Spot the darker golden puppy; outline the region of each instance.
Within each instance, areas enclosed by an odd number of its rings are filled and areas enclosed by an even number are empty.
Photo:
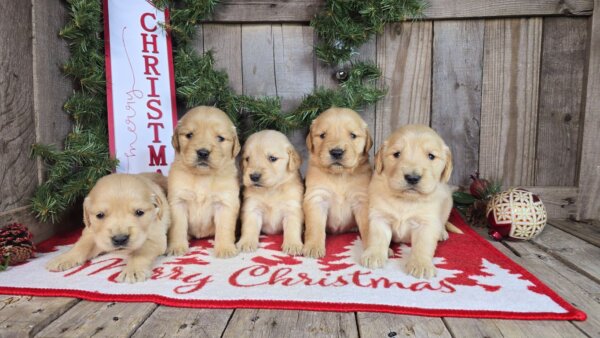
[[[336,233],[346,232],[358,227],[362,237],[366,239],[368,230],[368,187],[372,171],[369,161],[369,151],[372,146],[372,140],[366,122],[353,110],[342,108],[330,108],[313,121],[306,142],[310,154],[306,182],[306,189],[303,205],[306,227],[304,248],[303,252],[305,256],[317,258],[325,256],[325,232]]]
[[[168,181],[168,196],[172,211],[173,223],[169,236],[168,254],[183,255],[188,249],[188,234],[196,238],[215,236],[215,256],[220,257],[231,257],[237,254],[235,243],[236,223],[240,206],[238,174],[235,159],[240,150],[240,146],[235,126],[224,112],[214,107],[201,106],[190,110],[180,120],[173,136],[172,143],[176,152],[174,162],[170,170]]]
[[[362,265],[373,269],[384,265],[388,257],[388,250],[391,241],[398,242],[412,243],[411,251],[406,266],[406,272],[414,276],[429,278],[435,275],[433,260],[438,241],[447,239],[448,235],[445,226],[457,233],[461,231],[447,223],[452,206],[451,190],[447,183],[452,171],[452,156],[449,148],[434,130],[424,125],[408,125],[400,128],[391,135],[380,148],[375,159],[375,171],[369,187],[369,236],[366,249],[362,257]]]
[[[160,174],[114,174],[103,177],[99,180],[83,202],[85,227],[80,238],[69,251],[55,258],[48,263],[47,268],[53,271],[62,271],[81,264],[101,253],[122,250],[128,254],[127,264],[118,276],[117,281],[130,283],[143,281],[150,276],[152,263],[160,255],[164,254],[167,246],[167,232],[170,222],[170,214],[167,199],[161,187],[166,179]]]
[[[255,251],[258,247],[260,231],[271,234],[283,232],[284,236],[282,247],[283,252],[293,255],[300,255],[303,247],[301,236],[303,221],[302,202],[304,187],[299,170],[302,160],[286,136],[278,131],[270,130],[264,130],[250,136],[244,146],[241,163],[243,172],[244,198],[241,215],[242,225],[242,235],[237,244],[238,248],[243,251]]]

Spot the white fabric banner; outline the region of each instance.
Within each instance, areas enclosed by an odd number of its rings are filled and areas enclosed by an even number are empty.
[[[131,173],[158,171],[168,175],[168,168],[174,157],[174,151],[170,144],[174,126],[177,122],[171,45],[170,38],[160,24],[168,21],[168,13],[154,7],[149,0],[104,0],[104,13],[107,87],[107,100],[109,119],[109,140],[111,155],[120,161],[116,172]]]

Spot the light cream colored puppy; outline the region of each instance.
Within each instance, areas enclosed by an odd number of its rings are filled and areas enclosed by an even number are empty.
[[[388,257],[388,250],[391,241],[398,242],[412,243],[412,248],[406,266],[407,273],[419,278],[429,278],[435,275],[436,270],[433,264],[433,258],[438,241],[448,239],[448,234],[445,228],[452,206],[451,189],[447,184],[452,171],[452,156],[449,148],[433,129],[423,125],[407,125],[396,130],[381,146],[375,158],[375,171],[369,187],[369,236],[366,249],[362,257],[362,265],[371,268],[378,268],[384,265]],[[461,231],[448,223],[447,227],[455,232]]]
[[[128,254],[127,264],[118,276],[117,281],[130,283],[143,281],[150,276],[152,264],[157,257],[164,254],[167,246],[167,232],[170,222],[170,213],[166,196],[161,186],[166,186],[166,178],[159,174],[148,174],[135,175],[127,174],[112,174],[104,177],[99,180],[84,200],[83,209],[85,227],[80,238],[69,251],[53,259],[47,264],[47,268],[52,271],[63,271],[82,264],[88,260],[102,253],[122,250]]]
[[[306,180],[306,190],[303,203],[306,227],[304,248],[303,252],[306,257],[320,258],[326,254],[325,243],[326,232],[333,233],[340,233],[352,230],[358,226],[362,238],[366,238],[368,229],[368,187],[372,171],[369,161],[369,151],[372,146],[372,140],[366,123],[354,110],[342,108],[330,108],[315,119],[312,123],[306,142],[310,154]]]
[[[284,233],[282,248],[283,252],[293,255],[301,254],[303,246],[301,237],[303,221],[302,203],[304,187],[299,170],[302,161],[300,156],[285,135],[277,131],[271,130],[265,130],[251,135],[247,140],[243,148],[241,165],[243,173],[243,204],[241,213],[242,227],[242,235],[236,246],[242,251],[249,252],[257,250],[261,230],[267,234]]]
[[[235,241],[236,224],[240,206],[238,174],[235,159],[240,150],[240,146],[235,126],[224,112],[214,107],[200,106],[190,110],[180,120],[172,139],[172,144],[176,151],[174,160],[168,178],[168,196],[172,212],[173,222],[169,236],[168,254],[181,255],[188,251],[188,234],[195,238],[215,237],[215,256],[223,258],[235,256],[237,252]]]

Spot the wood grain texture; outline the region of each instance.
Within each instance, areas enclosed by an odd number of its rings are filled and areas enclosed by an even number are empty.
[[[37,334],[36,337],[108,337],[112,338],[119,337],[130,337],[155,309],[157,305],[153,303],[102,303],[85,301],[81,301],[64,314],[57,320],[53,322]]]
[[[479,168],[483,177],[501,180],[504,185],[533,185],[534,181],[536,135],[537,128],[538,93],[542,28],[542,18],[512,19],[487,20],[485,24],[485,37],[481,119]]]
[[[243,93],[247,95],[256,96],[273,96],[277,94],[276,86],[272,28],[271,25],[259,25],[249,24],[247,25],[242,25],[242,59],[243,81]]]
[[[431,21],[421,21],[417,22],[406,22],[387,25],[383,34],[378,40],[377,49],[377,63],[382,72],[383,80],[388,89],[386,97],[379,101],[376,108],[377,113],[376,130],[376,146],[379,147],[383,142],[396,128],[409,123],[420,123],[429,125],[430,121],[431,93],[432,36],[433,30],[433,25]]]
[[[593,219],[600,220],[600,148],[598,140],[598,133],[600,129],[600,11],[600,0],[595,0],[595,10],[592,18],[590,35],[589,60],[587,75],[587,83],[585,105],[585,116],[583,120],[583,134],[581,137],[581,159],[579,175],[579,195],[577,219]]]
[[[275,338],[284,337],[317,337],[321,338],[330,337],[359,337],[358,333],[354,313],[303,311],[269,310],[243,309],[238,309],[234,313],[222,337],[226,338],[249,337],[271,337]]]
[[[509,257],[532,273],[566,300],[578,308],[584,311],[588,316],[586,321],[573,321],[572,323],[585,333],[591,337],[600,337],[600,285],[569,267],[542,249],[528,242],[523,241],[507,242],[511,249],[510,250],[498,243],[500,250]],[[514,252],[518,252],[519,256],[515,256]]]
[[[434,318],[380,313],[360,312],[356,314],[360,337],[452,337],[441,318]]]
[[[600,264],[597,263],[600,261],[600,248],[595,246],[565,232],[550,225],[547,225],[540,235],[532,241],[541,247],[549,253],[559,259],[566,264],[576,269],[582,274],[600,283]]]
[[[33,74],[34,96],[34,110],[36,118],[37,142],[48,144],[55,144],[58,148],[62,147],[64,139],[71,129],[72,125],[70,118],[63,109],[63,105],[73,91],[73,83],[62,73],[61,68],[69,56],[68,46],[65,40],[59,37],[58,33],[68,20],[67,8],[61,3],[56,3],[45,1],[33,1]],[[38,181],[44,181],[44,170],[42,161],[38,158]]]
[[[227,25],[219,24],[205,24],[203,26],[204,40],[204,51],[213,50],[215,59],[215,68],[224,70],[228,74],[230,87],[238,94],[242,94],[242,54],[241,25],[237,24],[231,24]]]
[[[290,24],[274,24],[272,27],[274,47],[274,60],[276,87],[277,94],[281,99],[282,111],[287,112],[294,110],[302,100],[304,96],[312,92],[314,88],[315,80],[314,66],[313,39],[314,33],[312,27],[306,25]],[[308,159],[308,153],[305,142],[307,129],[302,129],[290,133],[287,135],[292,143],[303,159]],[[300,171],[305,174],[308,160],[304,160]]]
[[[27,337],[34,336],[43,328],[77,303],[79,299],[55,297],[38,297],[16,296],[6,296],[2,295],[0,298],[0,337]]]
[[[542,61],[540,73],[540,87],[536,155],[535,185],[573,186],[577,183],[576,179],[578,166],[576,165],[579,151],[579,138],[580,120],[584,90],[584,73],[587,61],[587,37],[588,18],[560,18],[544,18]]]
[[[477,319],[455,318],[444,318],[445,321],[450,331],[457,337],[488,337],[492,338],[513,337],[553,337],[557,338],[566,337],[588,337],[577,329],[571,322],[565,321],[533,321],[511,320]]]
[[[220,337],[224,330],[233,311],[225,309],[198,309],[178,308],[163,306],[159,306],[144,322],[135,333],[132,338],[159,337]]]
[[[478,20],[464,21],[434,21],[432,92],[431,125],[440,135],[451,149],[454,166],[450,183],[467,187],[470,182],[469,176],[478,170],[479,150],[479,129],[480,124],[484,34],[484,20]]]
[[[38,183],[36,160],[29,158],[30,146],[36,141],[33,102],[33,66],[31,33],[32,29],[32,23],[31,2],[23,1],[1,1],[0,6],[0,212],[20,207],[27,205],[32,194]]]
[[[594,5],[593,0],[466,0],[428,0],[429,6],[424,13],[426,18],[437,19],[524,16],[569,15],[591,15]],[[311,20],[317,12],[323,9],[324,0],[301,0],[297,1],[279,0],[223,0],[217,7],[212,21],[233,22],[306,22]]]
[[[524,188],[538,195],[544,204],[549,219],[563,219],[572,218],[576,213],[577,206],[576,205],[578,191],[577,187],[563,187],[541,186],[530,186]]]
[[[595,246],[600,247],[600,222],[597,221],[593,222],[581,222],[572,220],[568,220],[552,219],[548,223],[555,227],[576,237]]]

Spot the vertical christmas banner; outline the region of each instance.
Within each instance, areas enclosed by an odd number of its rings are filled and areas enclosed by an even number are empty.
[[[167,175],[169,166],[174,157],[174,152],[169,143],[177,121],[171,44],[170,37],[161,23],[168,22],[168,11],[157,9],[149,0],[104,0],[105,48],[106,57],[107,99],[109,119],[109,143],[111,155],[120,160],[116,172],[133,173],[156,171]]]

